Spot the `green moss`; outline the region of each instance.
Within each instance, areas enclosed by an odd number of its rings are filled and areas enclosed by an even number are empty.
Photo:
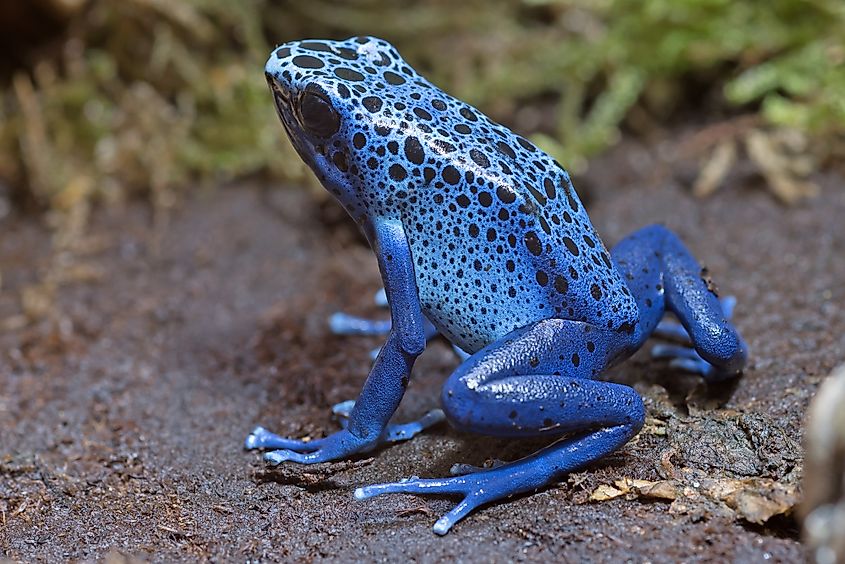
[[[59,57],[45,61],[9,83],[2,93],[0,121],[0,176],[23,187],[27,194],[47,207],[71,207],[77,200],[113,200],[140,193],[166,205],[175,193],[202,180],[219,180],[262,171],[281,179],[300,181],[307,177],[278,125],[261,71],[272,44],[302,37],[342,37],[362,33],[382,36],[395,43],[412,64],[438,84],[534,139],[568,167],[581,168],[586,158],[612,145],[635,105],[641,105],[656,123],[683,105],[684,86],[694,76],[724,90],[723,106],[761,114],[766,121],[823,137],[842,134],[845,123],[845,5],[839,0],[740,2],[728,0],[522,0],[488,0],[404,2],[377,0],[286,2],[203,0],[168,2],[95,0],[69,24],[69,37]]]

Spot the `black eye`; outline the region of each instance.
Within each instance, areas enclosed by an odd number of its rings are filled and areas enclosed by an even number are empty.
[[[311,133],[318,137],[325,138],[329,137],[339,130],[340,124],[340,119],[338,115],[326,99],[320,95],[312,92],[305,92],[300,99],[299,109],[302,125]]]

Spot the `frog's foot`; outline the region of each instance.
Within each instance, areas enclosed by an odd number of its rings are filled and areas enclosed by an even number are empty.
[[[391,330],[391,320],[375,320],[356,316],[341,312],[336,312],[329,317],[329,324],[331,332],[338,335],[369,336],[375,336],[386,335]],[[436,328],[426,319],[424,323],[424,331],[427,342],[439,335]],[[452,345],[453,350],[462,362],[471,356],[456,345]],[[370,358],[375,360],[381,350],[380,346],[370,350]]]
[[[385,443],[391,443],[404,441],[412,438],[421,432],[445,420],[445,415],[441,409],[433,409],[428,412],[418,420],[402,424],[389,424],[385,429],[376,446]],[[342,428],[347,428],[349,418],[355,405],[355,400],[348,400],[334,405],[332,410]]]
[[[636,429],[627,424],[615,427],[602,429],[579,436],[561,440],[523,459],[464,475],[438,479],[423,479],[413,477],[397,482],[371,485],[355,489],[354,496],[358,501],[384,494],[459,495],[463,497],[457,505],[434,524],[433,531],[439,535],[444,535],[459,521],[480,506],[518,494],[535,491],[557,480],[567,473],[618,448],[635,434]]]
[[[717,375],[718,371],[714,366],[705,360],[691,347],[663,344],[657,344],[652,349],[651,354],[652,358],[659,359],[670,359],[669,367],[700,375],[706,378],[710,378]]]
[[[330,330],[335,334],[342,335],[369,336],[375,336],[386,335],[391,329],[391,320],[374,320],[360,317],[340,312],[335,312],[329,319]],[[378,307],[385,308],[389,306],[385,290],[386,289],[382,288],[374,295],[373,301]]]
[[[663,320],[658,325],[653,334],[662,338],[683,343],[679,345],[673,344],[656,344],[651,351],[651,357],[657,359],[669,359],[669,367],[700,375],[711,381],[720,381],[731,377],[735,374],[722,372],[715,366],[701,357],[697,351],[693,348],[689,334],[681,324],[673,321]],[[731,318],[736,304],[736,298],[732,296],[727,296],[719,300],[726,320]]]
[[[375,336],[386,335],[391,329],[391,320],[375,320],[358,317],[342,312],[336,312],[329,317],[329,326],[332,333],[340,335]]]
[[[325,438],[306,441],[283,437],[258,426],[249,434],[244,445],[246,449],[278,449],[264,454],[265,461],[275,466],[287,460],[308,464],[333,460],[357,453],[369,451],[383,444],[409,440],[424,430],[443,421],[446,417],[440,409],[431,410],[418,420],[402,424],[390,424],[376,441],[364,441],[347,431],[348,419],[356,402],[349,400],[335,405],[332,410],[343,430]]]
[[[444,479],[423,479],[412,477],[398,482],[372,485],[355,489],[354,496],[358,501],[379,495],[395,493],[449,495],[460,495],[464,498],[450,511],[439,519],[432,528],[437,535],[445,535],[452,526],[480,506],[512,495],[516,488],[512,474],[502,469],[490,470]]]
[[[689,335],[685,328],[679,323],[675,321],[662,320],[651,335],[671,341],[676,341],[688,346],[691,345],[691,340]],[[726,296],[719,299],[720,306],[726,319],[731,320],[737,301],[736,296]]]

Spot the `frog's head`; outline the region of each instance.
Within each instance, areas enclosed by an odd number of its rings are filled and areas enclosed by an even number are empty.
[[[343,41],[317,40],[296,41],[281,45],[274,50],[265,66],[265,75],[272,91],[279,116],[297,152],[314,171],[321,182],[352,212],[362,204],[363,174],[355,157],[363,130],[378,126],[366,117],[368,107],[375,99],[372,95],[417,76],[388,42],[372,37],[356,37]]]

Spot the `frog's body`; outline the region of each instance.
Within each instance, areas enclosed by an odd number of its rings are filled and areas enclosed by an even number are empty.
[[[476,505],[540,486],[621,446],[639,430],[645,417],[641,399],[631,388],[591,379],[635,351],[655,329],[666,308],[677,314],[697,351],[712,365],[690,352],[684,359],[711,375],[739,372],[746,358],[744,344],[726,318],[700,267],[676,238],[662,226],[651,227],[632,235],[609,253],[594,230],[564,168],[534,145],[433,86],[409,67],[386,41],[364,37],[341,41],[306,41],[284,44],[272,54],[265,69],[281,119],[298,152],[363,229],[379,259],[394,324],[344,430],[322,440],[304,444],[257,429],[246,442],[248,447],[283,448],[267,454],[269,461],[321,462],[364,451],[397,432],[387,424],[402,396],[414,361],[425,345],[427,319],[453,343],[472,355],[444,385],[443,404],[450,421],[459,428],[503,436],[557,435],[581,432],[532,456],[496,469],[443,480],[418,480],[365,488],[355,493],[359,498],[394,491],[464,493],[467,499],[434,527],[441,534]]]

